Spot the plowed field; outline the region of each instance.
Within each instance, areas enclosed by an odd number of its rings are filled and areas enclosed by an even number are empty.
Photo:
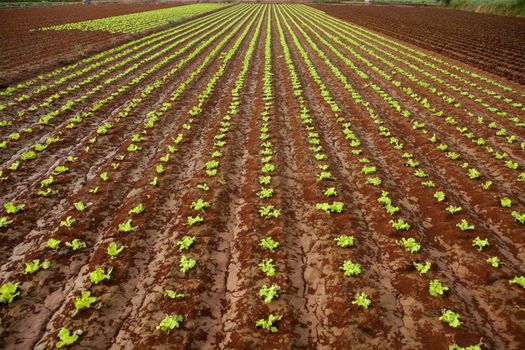
[[[525,18],[517,18],[493,15],[481,14],[465,11],[445,9],[437,7],[433,8],[412,6],[371,6],[333,5],[319,4],[313,6],[331,15],[337,17],[421,47],[461,61],[481,69],[520,83],[525,85]]]
[[[0,204],[0,349],[47,349],[69,345],[76,349],[464,349],[522,349],[525,345],[525,92],[524,86],[333,17],[306,5],[238,4],[20,82],[0,92]]]

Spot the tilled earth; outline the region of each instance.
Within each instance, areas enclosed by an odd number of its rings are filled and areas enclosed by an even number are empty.
[[[0,304],[0,349],[53,349],[61,327],[80,334],[75,349],[449,349],[449,345],[480,345],[482,349],[522,349],[525,344],[525,290],[509,280],[525,274],[525,226],[512,216],[525,212],[525,132],[525,86],[487,74],[477,68],[335,18],[305,5],[257,5],[239,4],[140,39],[140,43],[120,48],[98,61],[79,61],[69,69],[48,71],[0,93],[3,126],[0,130],[0,203],[25,204],[22,211],[0,214],[4,219],[0,234],[0,283],[17,283],[19,294],[9,303]],[[184,317],[178,328],[164,333],[156,327],[167,314]],[[86,290],[96,297],[94,305],[75,314],[75,300]],[[266,304],[258,294],[261,287],[275,284],[280,288],[277,298]],[[445,308],[460,314],[460,327],[452,327],[439,319]],[[26,264],[34,259],[51,261],[51,267],[25,274]],[[275,333],[255,325],[272,314],[280,317]],[[436,279],[448,288],[441,297],[429,295],[429,282]],[[349,261],[360,264],[360,274],[345,277],[341,266]],[[111,269],[109,278],[95,284],[90,275],[98,268]],[[372,303],[366,310],[353,303],[356,293],[366,293]],[[272,258],[276,274],[263,274],[258,264]],[[341,247],[334,240],[342,235],[354,236],[353,246]],[[411,238],[421,246],[411,253],[401,246],[402,240]],[[259,242],[269,236],[280,245],[273,250],[263,249]],[[107,253],[110,242],[125,247],[115,258]],[[190,271],[181,271],[182,260],[189,258],[197,263]],[[341,212],[326,213],[322,205],[343,204]],[[419,273],[413,263],[431,263],[428,273]],[[185,236],[196,238],[186,251],[179,246]],[[473,247],[476,237],[487,240],[488,246]],[[499,268],[486,263],[491,256],[500,258]],[[61,241],[55,250],[46,246],[51,238]],[[404,229],[394,229],[396,221],[410,224]],[[185,295],[169,299],[167,289]],[[37,148],[35,159],[21,159]],[[73,250],[74,238],[86,244]],[[52,115],[46,125],[38,121]],[[209,206],[198,207],[199,198]]]
[[[525,85],[525,18],[481,14],[465,11],[428,7],[383,5],[365,6],[358,5],[316,4],[314,7],[324,11],[328,14],[374,30],[472,65],[481,69],[520,83]]]

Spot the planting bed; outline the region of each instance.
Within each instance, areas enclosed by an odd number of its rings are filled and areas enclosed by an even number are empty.
[[[0,92],[0,289],[0,349],[47,349],[60,346],[99,349],[381,349],[522,349],[525,344],[525,91],[523,85],[483,73],[467,65],[337,19],[306,5],[239,4],[112,49],[14,84]]]
[[[517,18],[438,8],[386,5],[363,6],[359,5],[337,5],[318,4],[313,6],[331,15],[388,35],[459,60],[494,74],[525,84],[525,18]]]

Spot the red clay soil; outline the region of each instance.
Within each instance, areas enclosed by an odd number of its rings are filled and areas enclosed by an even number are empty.
[[[374,30],[464,62],[503,77],[525,84],[525,18],[509,17],[430,7],[382,5],[369,6],[349,4],[313,4],[312,6],[336,17]]]
[[[482,80],[463,71],[453,71],[446,61],[425,66],[399,41],[392,42],[334,23],[326,16],[313,21],[310,7],[276,5],[282,15],[271,15],[271,57],[266,62],[267,12],[254,15],[257,5],[237,5],[202,18],[203,33],[193,28],[134,49],[138,51],[169,49],[159,57],[147,54],[151,61],[81,62],[72,72],[88,71],[77,76],[69,70],[34,78],[33,83],[1,95],[2,119],[13,123],[0,128],[0,142],[19,131],[20,140],[7,140],[0,152],[0,203],[26,204],[22,211],[10,215],[0,207],[0,216],[13,221],[0,229],[0,283],[17,281],[20,293],[11,303],[0,303],[0,349],[54,349],[60,328],[82,331],[75,347],[87,349],[382,349],[424,349],[447,350],[454,342],[463,347],[480,343],[483,350],[522,350],[525,337],[525,289],[508,283],[513,276],[525,275],[525,238],[522,225],[512,218],[510,211],[525,212],[524,183],[515,179],[525,164],[521,142],[525,142],[523,130],[508,119],[525,117],[517,103],[525,103],[522,86],[503,80]],[[185,316],[179,328],[165,333],[156,328],[168,313]],[[76,299],[87,289],[98,299],[91,307],[72,314]],[[461,326],[454,329],[438,319],[444,307],[461,314]],[[256,326],[256,321],[271,314],[282,316],[275,334]],[[521,167],[510,170],[485,149],[489,146],[508,155]],[[265,304],[258,294],[262,285],[279,284],[279,296]],[[52,261],[50,269],[24,274],[25,263],[35,259]],[[316,209],[316,203],[343,201],[343,212],[330,214]],[[99,267],[112,268],[111,278],[95,285],[89,274]],[[66,165],[69,171],[54,175],[48,197],[37,194],[58,165]],[[259,198],[261,176],[271,175],[272,198]],[[58,136],[33,160],[20,160],[21,154]],[[422,244],[418,252],[408,253],[397,241],[410,236]],[[437,278],[450,289],[441,296],[429,295],[429,282]],[[360,275],[344,276],[340,266],[348,260],[361,264]],[[357,292],[366,292],[373,303],[365,310],[352,303]],[[388,214],[378,199],[384,190],[400,212]],[[264,259],[272,259],[276,266],[275,276],[264,275],[257,266]],[[461,125],[487,141],[481,148],[457,130]],[[262,218],[258,209],[268,204],[281,210],[278,218]],[[403,218],[412,225],[409,231],[395,231],[388,221]],[[487,126],[493,122],[517,139],[511,144]],[[409,153],[429,178],[417,178],[404,153]],[[354,246],[342,248],[334,242],[339,235],[354,235]],[[182,255],[196,260],[196,267],[184,273],[179,270]],[[460,155],[460,162],[448,158],[436,145],[442,142]],[[279,245],[274,252],[260,247],[260,239],[271,236]],[[110,241],[126,247],[115,259],[106,253]],[[481,171],[480,179],[468,179],[461,161]],[[479,251],[471,244],[475,236],[489,239],[490,245]],[[266,98],[265,63],[270,67],[272,99]],[[177,243],[185,236],[195,236],[195,243],[182,252]],[[414,261],[433,263],[426,275],[415,270]],[[93,111],[73,128],[68,127],[70,117]],[[474,231],[460,231],[456,225],[463,218],[476,227]],[[205,172],[211,159],[220,162],[215,177]],[[38,125],[39,117],[57,111],[50,125]],[[64,244],[77,238],[87,245],[75,251]],[[387,95],[412,114],[408,119],[396,110]],[[443,90],[462,104],[450,105],[437,93]],[[487,265],[488,256],[497,256],[504,262],[497,268]],[[399,62],[396,70],[388,65],[393,54],[414,66]],[[50,237],[62,242],[56,251],[45,247]],[[118,225],[132,219],[132,232],[121,232]],[[201,198],[210,206],[199,211],[191,204]],[[435,115],[439,111],[456,119],[456,126]],[[417,95],[432,105],[433,113],[413,99]],[[408,78],[426,82],[428,70],[437,78],[421,86]],[[502,196],[512,198],[512,208],[500,207]],[[444,210],[452,204],[463,208],[453,216]],[[484,108],[483,102],[508,114],[501,116]],[[374,165],[377,172],[367,175],[362,172],[364,165]],[[447,192],[443,203],[433,196],[438,189]],[[501,101],[486,93],[489,88],[509,100]],[[167,289],[184,294],[182,298],[167,298]],[[129,213],[139,202],[146,208],[140,214]],[[379,187],[368,184],[371,176],[383,179]],[[332,173],[330,179],[318,179],[322,168]],[[202,216],[203,222],[190,226],[189,217]],[[436,188],[422,187],[421,181],[432,179]],[[105,80],[124,72],[123,77],[104,85]],[[73,207],[79,200],[87,205],[82,212]],[[331,186],[338,192],[333,198],[324,194]],[[60,223],[69,216],[74,220],[70,228]],[[158,118],[152,129],[145,125],[154,115]],[[403,149],[394,149],[391,138],[397,138]],[[480,187],[487,179],[493,182],[488,191]],[[327,101],[335,101],[342,111],[335,111]],[[250,63],[242,78],[244,57]],[[262,172],[268,162],[276,169]],[[353,146],[349,134],[361,142]],[[426,122],[416,129],[413,120]],[[247,56],[253,38],[253,56]],[[394,74],[391,81],[379,73]],[[439,141],[435,144],[428,139],[434,134]],[[170,47],[180,34],[182,42]],[[130,152],[130,143],[141,148]],[[332,49],[354,63],[341,59]]]
[[[16,8],[0,9],[0,86],[7,84],[17,79],[23,79],[41,70],[69,60],[78,59],[80,54],[105,49],[132,36],[104,32],[62,31],[29,31],[41,27],[139,12],[177,6],[177,3],[167,4],[96,4],[88,5],[76,4],[57,6],[26,8]]]

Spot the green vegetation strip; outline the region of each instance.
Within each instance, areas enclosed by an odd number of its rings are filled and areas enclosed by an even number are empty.
[[[227,5],[225,4],[194,4],[183,6],[149,11],[105,18],[71,23],[40,28],[40,30],[70,30],[93,31],[104,31],[112,33],[135,33],[171,23],[181,22],[185,20],[201,14],[219,9]]]

